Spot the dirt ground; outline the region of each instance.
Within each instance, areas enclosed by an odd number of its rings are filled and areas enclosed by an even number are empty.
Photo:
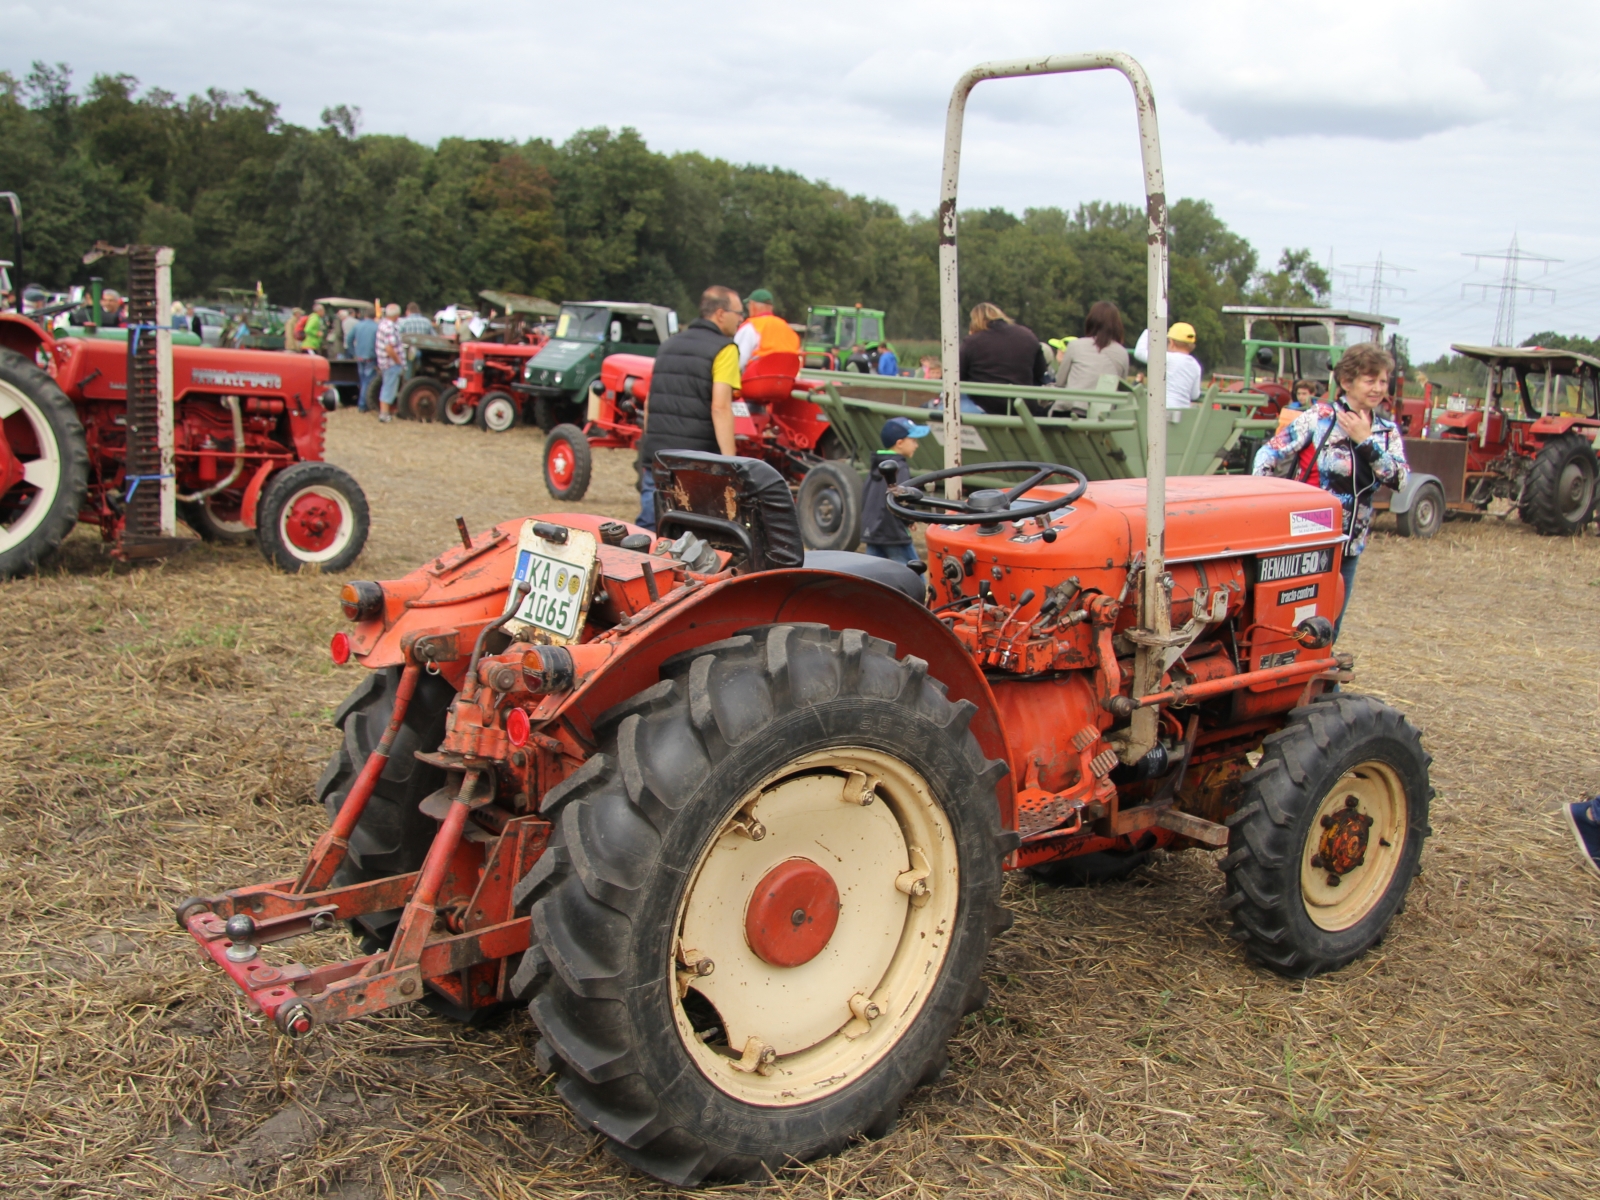
[[[1213,855],[1167,855],[1126,884],[1062,892],[1013,877],[1005,895],[1018,920],[989,961],[992,1002],[961,1029],[947,1080],[913,1095],[895,1132],[840,1156],[722,1192],[792,1196],[1593,1197],[1600,1169],[1600,881],[1582,874],[1557,806],[1599,786],[1600,538],[1561,542],[1496,521],[1451,524],[1431,543],[1378,534],[1364,559],[1345,639],[1358,654],[1358,686],[1400,706],[1424,730],[1438,792],[1423,874],[1385,943],[1346,971],[1291,983],[1248,965],[1230,940]],[[274,574],[251,547],[202,547],[158,566],[114,568],[82,530],[43,576],[0,584],[0,1176],[11,1196],[643,1197],[670,1191],[623,1168],[571,1119],[533,1063],[534,1032],[523,1015],[477,1031],[409,1010],[289,1044],[261,1025],[172,923],[175,900],[292,870],[324,820],[308,800],[336,738],[327,718],[360,673],[328,662],[339,578]],[[333,417],[328,455],[362,480],[374,511],[371,542],[353,577],[390,577],[452,542],[458,512],[474,526],[554,508],[539,477],[539,435],[375,422],[347,411]],[[634,498],[626,455],[602,452],[587,509],[630,517]]]

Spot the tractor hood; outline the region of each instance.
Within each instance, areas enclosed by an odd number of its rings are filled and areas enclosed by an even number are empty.
[[[603,344],[554,338],[530,361],[528,378],[533,382],[545,383],[552,381],[542,376],[541,372],[553,373],[567,370],[604,349]]]

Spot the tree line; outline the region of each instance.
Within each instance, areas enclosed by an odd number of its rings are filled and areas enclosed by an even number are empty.
[[[315,130],[288,123],[264,95],[213,90],[183,99],[124,74],[96,76],[79,92],[66,65],[37,63],[22,79],[0,71],[0,189],[18,192],[25,208],[27,278],[55,289],[88,281],[80,256],[96,239],[171,245],[176,294],[201,299],[221,287],[263,287],[276,303],[305,305],[319,295],[379,296],[436,307],[493,288],[565,300],[603,298],[662,303],[689,317],[701,289],[712,283],[773,290],[786,317],[800,320],[811,303],[857,303],[886,310],[891,336],[922,339],[938,335],[937,233],[933,219],[772,166],[732,164],[700,153],[656,153],[632,128],[582,130],[561,143],[448,137],[431,147],[400,136],[361,133],[359,109],[329,107]],[[1144,324],[1145,214],[1137,205],[1095,202],[1069,213],[1059,208],[973,210],[961,214],[961,305],[990,300],[1043,337],[1078,333],[1090,303],[1110,298],[1128,315],[1130,342]],[[1285,250],[1273,269],[1201,199],[1182,199],[1171,206],[1171,306],[1173,317],[1196,326],[1200,356],[1213,366],[1238,362],[1241,330],[1221,307],[1242,302],[1312,304],[1327,295],[1328,276],[1306,250]],[[95,266],[115,283],[116,264]]]

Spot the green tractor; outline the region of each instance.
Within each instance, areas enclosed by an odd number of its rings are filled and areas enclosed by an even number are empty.
[[[856,306],[812,306],[808,308],[806,329],[803,338],[804,366],[814,368],[872,373],[872,360],[864,353],[852,353],[852,348],[859,345],[865,352],[887,343],[884,311]]]
[[[554,335],[539,353],[527,363],[518,390],[534,399],[535,422],[544,433],[563,423],[582,425],[586,420],[589,386],[599,379],[601,365],[607,356],[623,352],[654,357],[667,338],[678,330],[677,313],[661,305],[594,301],[561,304]]]

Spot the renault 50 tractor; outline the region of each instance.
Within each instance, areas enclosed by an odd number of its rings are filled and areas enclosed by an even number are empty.
[[[162,247],[131,247],[130,328],[58,338],[40,324],[18,314],[0,314],[0,579],[31,571],[82,521],[96,524],[116,555],[128,559],[158,557],[193,543],[175,536],[179,518],[209,541],[255,541],[268,561],[291,573],[306,568],[342,572],[363,549],[370,522],[366,498],[353,476],[323,460],[326,411],[339,403],[328,379],[328,361],[317,356],[179,344],[156,320],[171,304]]]
[[[507,522],[461,541],[400,580],[347,584],[332,656],[368,670],[335,717],[344,737],[317,789],[332,819],[298,874],[180,903],[178,921],[263,1014],[293,1038],[426,997],[462,1016],[523,1003],[540,1033],[537,1055],[575,1115],[627,1163],[675,1184],[758,1175],[888,1131],[909,1092],[947,1072],[947,1044],[963,1016],[985,1004],[984,955],[1011,918],[1000,902],[1003,871],[1025,867],[1048,880],[1124,872],[1155,847],[1219,849],[1233,933],[1251,959],[1292,978],[1340,968],[1374,945],[1400,910],[1428,833],[1429,761],[1415,729],[1393,708],[1331,685],[1351,679],[1351,659],[1330,644],[1342,597],[1338,499],[1295,481],[1241,477],[1165,478],[1166,216],[1153,97],[1140,65],[1123,53],[983,64],[960,78],[949,109],[941,275],[949,465],[894,490],[895,512],[927,524],[928,578],[880,558],[803,549],[789,488],[769,464],[690,451],[658,455],[659,533],[571,512]],[[963,492],[956,379],[956,157],[966,96],[980,79],[1111,68],[1128,77],[1137,102],[1150,217],[1151,479],[1092,483],[1058,463],[1005,463],[1026,477],[1011,489]],[[360,932],[362,954],[306,967],[276,952],[281,942],[344,922]]]

